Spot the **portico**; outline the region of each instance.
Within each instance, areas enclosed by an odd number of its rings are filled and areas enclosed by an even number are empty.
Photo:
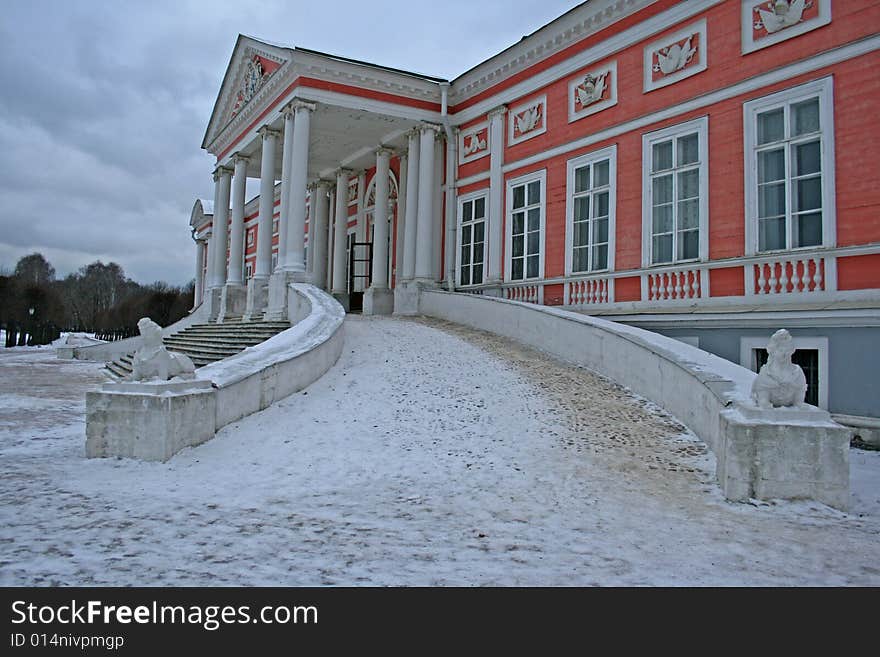
[[[202,146],[216,157],[214,213],[208,257],[206,303],[210,303],[212,319],[286,319],[289,283],[309,281],[326,288],[346,306],[353,289],[349,229],[357,227],[356,239],[373,243],[369,271],[361,271],[365,314],[389,314],[394,311],[395,290],[410,285],[435,285],[443,278],[440,263],[442,224],[443,145],[445,108],[443,80],[363,63],[303,49],[277,47],[241,35],[236,46]],[[247,217],[245,191],[248,177],[261,180],[257,217]],[[256,233],[255,257],[246,255],[245,235]],[[273,215],[277,212],[277,233],[273,229]]]

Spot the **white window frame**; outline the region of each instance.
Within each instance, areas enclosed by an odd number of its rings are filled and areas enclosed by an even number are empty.
[[[252,263],[250,262],[245,261],[245,274],[246,280],[249,280],[253,275],[253,270]]]
[[[795,252],[804,249],[828,248],[836,246],[836,213],[833,96],[833,78],[829,76],[824,78],[794,87],[744,103],[743,108],[744,131],[745,211],[745,250],[747,255]],[[822,244],[795,248],[769,251],[759,251],[757,175],[757,115],[779,107],[788,107],[792,104],[818,96],[820,116],[820,145],[822,173]],[[791,241],[791,193],[786,196],[786,243]],[[786,191],[790,192],[790,174],[786,171]],[[786,168],[790,163],[790,156],[786,153]]]
[[[829,339],[825,337],[798,337],[792,336],[792,345],[795,350],[818,350],[818,396],[819,408],[828,410],[829,386]],[[756,349],[766,349],[771,336],[769,333],[766,337],[740,337],[740,364],[751,371],[757,371]]]
[[[547,195],[547,169],[541,169],[506,181],[505,244],[504,278],[505,282],[520,283],[544,279],[545,263],[546,217]],[[511,276],[512,272],[512,226],[513,204],[513,189],[518,186],[538,180],[541,184],[541,201],[539,209],[540,230],[539,237],[539,269],[538,276],[513,280]],[[524,275],[527,271],[527,263],[524,263]]]
[[[565,276],[586,276],[597,273],[614,271],[615,261],[616,205],[617,145],[612,146],[571,159],[567,163],[565,257]],[[609,204],[608,227],[608,245],[607,268],[598,269],[581,272],[573,272],[573,259],[575,172],[578,168],[608,159],[609,161]],[[592,250],[592,238],[588,249]]]
[[[708,117],[704,116],[699,118],[652,132],[644,134],[642,138],[642,266],[647,267],[669,267],[685,263],[704,262],[708,260],[709,252],[709,166]],[[652,251],[653,223],[652,219],[653,197],[653,186],[651,182],[652,148],[655,143],[686,135],[694,132],[698,134],[699,141],[700,173],[700,185],[698,258],[678,260],[673,246],[673,258],[671,262],[653,264]]]
[[[458,197],[457,202],[456,231],[455,272],[455,283],[457,287],[470,287],[476,285],[481,285],[486,282],[487,276],[488,257],[489,199],[490,191],[487,187]],[[472,283],[466,286],[462,285],[460,279],[461,257],[463,205],[468,202],[473,201],[481,197],[484,198],[485,212],[483,219],[484,224],[483,271],[482,282],[479,284]]]

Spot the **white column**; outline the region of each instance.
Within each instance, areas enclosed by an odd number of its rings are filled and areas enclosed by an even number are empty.
[[[502,222],[503,192],[503,176],[502,171],[504,148],[504,116],[507,110],[506,106],[501,106],[489,112],[490,172],[490,189],[488,201],[488,243],[486,247],[486,273],[485,282],[490,283],[499,283],[502,279],[502,245],[503,241]]]
[[[243,259],[244,237],[244,213],[248,159],[243,156],[237,156],[233,158],[234,172],[232,183],[232,209],[228,274],[226,282],[229,285],[244,285]]]
[[[327,255],[325,289],[332,290],[333,262],[333,256],[335,249],[335,210],[336,204],[335,184],[331,183],[331,186],[328,198],[327,242]]]
[[[212,237],[213,246],[212,251],[212,268],[211,287],[222,287],[226,281],[227,237],[229,218],[230,181],[231,171],[224,167],[219,167],[214,176],[216,185]]]
[[[313,275],[314,271],[314,254],[315,236],[314,232],[315,226],[315,208],[317,189],[317,183],[311,183],[308,187],[306,204],[307,206],[306,218],[308,225],[306,232],[308,249],[306,255],[305,269],[308,274]]]
[[[436,276],[433,272],[434,262],[433,244],[435,195],[434,191],[435,179],[435,137],[439,126],[431,124],[421,124],[419,142],[419,167],[418,208],[415,279],[425,281],[434,281]]]
[[[291,182],[294,135],[294,109],[290,106],[286,106],[282,112],[284,121],[283,128],[281,191],[279,219],[279,244],[275,270],[281,270],[286,262],[286,238],[288,231],[290,204]]]
[[[311,200],[310,233],[313,237],[309,248],[310,258],[313,266],[312,279],[315,285],[322,288],[326,286],[328,262],[328,212],[329,208],[328,193],[331,183],[320,179],[313,190]]]
[[[412,130],[408,136],[407,181],[405,192],[406,196],[406,205],[404,221],[405,229],[402,267],[400,267],[402,280],[413,280],[415,273],[417,235],[420,149],[418,130]]]
[[[397,215],[397,219],[395,245],[395,287],[400,284],[403,276],[403,270],[404,250],[406,227],[405,219],[407,211],[407,196],[406,192],[408,184],[408,156],[404,154],[400,156],[399,166],[400,176],[398,184]]]
[[[347,283],[345,279],[346,261],[346,240],[348,217],[348,207],[347,202],[349,177],[351,172],[347,169],[340,169],[337,174],[335,208],[335,226],[334,239],[333,262],[332,294],[345,294],[347,290]]]
[[[293,150],[291,164],[289,221],[286,242],[282,242],[280,248],[286,247],[287,253],[283,270],[293,272],[305,272],[304,251],[306,196],[306,190],[308,179],[310,124],[311,113],[315,110],[316,104],[294,99],[291,105],[295,112],[293,135]]]
[[[204,240],[195,240],[196,252],[196,270],[194,288],[194,309],[202,303],[204,284],[205,252],[206,250]]]
[[[381,148],[376,151],[375,200],[373,215],[372,275],[371,286],[377,289],[387,289],[388,269],[388,239],[389,169],[391,153],[389,149]]]
[[[443,195],[444,169],[443,165],[444,159],[444,148],[441,136],[444,132],[438,131],[434,146],[434,181],[433,190],[434,200],[432,242],[432,274],[435,281],[443,278],[443,269],[441,259],[443,218]]]
[[[261,175],[257,242],[257,251],[256,270],[254,274],[254,279],[267,279],[271,272],[272,234],[272,224],[274,204],[275,170],[275,154],[278,131],[265,127],[259,131],[262,138]]]

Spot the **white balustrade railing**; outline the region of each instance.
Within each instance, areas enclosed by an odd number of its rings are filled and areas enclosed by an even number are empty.
[[[762,295],[810,293],[823,291],[827,290],[827,281],[826,268],[829,260],[821,256],[807,257],[781,257],[750,264],[754,281],[746,290],[747,294]]]
[[[697,299],[708,297],[708,270],[701,268],[685,268],[681,269],[667,270],[647,273],[643,275],[643,299],[648,301]]]
[[[521,285],[505,285],[502,287],[504,298],[506,299],[530,303],[543,304],[543,284],[523,284]]]
[[[609,277],[594,278],[565,281],[564,301],[565,305],[591,305],[614,302],[614,291],[613,278]]]

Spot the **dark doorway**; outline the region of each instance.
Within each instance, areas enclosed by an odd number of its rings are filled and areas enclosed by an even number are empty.
[[[363,298],[364,292],[370,285],[372,274],[372,242],[352,242],[349,254],[349,265],[348,269],[349,275],[348,285],[349,299],[349,312],[360,313],[363,309]]]

